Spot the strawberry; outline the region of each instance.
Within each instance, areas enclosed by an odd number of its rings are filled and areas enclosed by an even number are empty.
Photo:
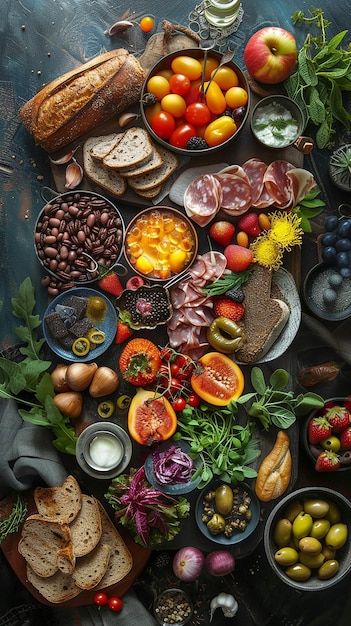
[[[315,470],[319,472],[324,472],[333,471],[337,470],[340,466],[340,461],[338,455],[333,452],[327,451],[323,451],[318,455],[315,465]]]
[[[254,256],[253,252],[248,248],[235,244],[230,244],[225,248],[223,253],[226,259],[227,263],[227,268],[234,272],[240,272],[245,271],[249,267],[253,260]]]
[[[243,317],[245,310],[245,308],[243,304],[224,297],[219,297],[214,299],[213,307],[214,313],[216,317],[224,317],[229,319],[235,322],[239,321]]]
[[[314,445],[319,443],[323,440],[328,438],[332,434],[332,429],[327,419],[323,416],[318,416],[311,419],[308,425],[308,435],[309,443]]]
[[[104,291],[115,296],[116,297],[120,296],[123,291],[123,287],[121,283],[119,278],[115,272],[109,271],[98,280],[98,286]]]
[[[255,237],[259,235],[262,231],[261,227],[259,223],[258,216],[255,212],[248,212],[239,219],[238,226],[239,229],[245,232],[249,235]]]
[[[224,247],[228,246],[231,242],[235,231],[235,226],[230,222],[222,220],[215,222],[210,226],[209,233],[212,239],[217,243]]]
[[[348,427],[348,428],[341,432],[339,437],[341,445],[341,449],[344,450],[351,450],[351,427]]]
[[[338,433],[344,430],[350,425],[351,421],[351,415],[348,409],[342,406],[338,405],[334,405],[333,407],[327,409],[325,413],[325,417],[328,421],[332,429],[332,433]]]
[[[161,363],[160,351],[156,345],[151,341],[145,338],[136,338],[130,340],[122,350],[119,360],[119,366],[121,374],[124,380],[136,386],[146,386],[155,382]]]
[[[117,320],[117,329],[115,338],[115,342],[116,344],[120,344],[124,342],[132,336],[134,331],[130,327],[129,325],[121,320]]]

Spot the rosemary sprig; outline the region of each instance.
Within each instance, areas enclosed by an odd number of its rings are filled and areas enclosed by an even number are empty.
[[[0,544],[11,534],[17,532],[21,523],[23,522],[27,515],[28,509],[27,504],[25,500],[20,493],[17,493],[11,513],[6,517],[0,518]]]

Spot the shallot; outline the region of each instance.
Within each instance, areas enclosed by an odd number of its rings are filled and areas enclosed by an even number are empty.
[[[189,546],[180,549],[175,555],[173,559],[173,571],[176,577],[185,582],[189,582],[197,579],[200,575],[203,569],[205,561],[205,558],[203,554],[198,548]]]
[[[235,558],[229,551],[225,550],[217,550],[210,553],[206,556],[205,564],[207,571],[210,575],[217,576],[224,576],[231,573],[234,569],[235,565]]]

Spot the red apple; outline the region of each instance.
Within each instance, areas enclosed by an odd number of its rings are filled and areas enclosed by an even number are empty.
[[[244,51],[244,61],[249,74],[256,80],[262,83],[271,84],[279,83],[285,80],[291,73],[296,63],[297,55],[296,41],[293,35],[288,31],[279,27],[269,26],[259,30],[251,36],[246,45]]]

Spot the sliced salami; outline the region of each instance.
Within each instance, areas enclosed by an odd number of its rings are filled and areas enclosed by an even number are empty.
[[[268,166],[264,176],[264,183],[267,190],[270,195],[274,200],[274,205],[280,208],[282,208],[291,201],[291,190],[289,182],[286,176],[286,174],[289,170],[294,169],[294,166],[286,160],[275,160]]]
[[[259,158],[251,158],[243,164],[242,168],[249,180],[251,185],[252,191],[252,206],[255,206],[256,202],[260,199],[262,192],[264,188],[264,175],[267,169],[267,164]]]
[[[198,177],[191,182],[184,193],[184,207],[187,215],[196,223],[200,226],[206,226],[214,217],[221,207],[222,199],[222,188],[220,183],[214,175],[210,174],[205,174]]]
[[[252,197],[252,190],[251,185],[247,177],[244,178],[235,174],[225,172],[216,174],[217,179],[221,182],[223,198],[222,196],[221,208],[228,214],[233,216],[240,215],[246,212],[251,205]]]

